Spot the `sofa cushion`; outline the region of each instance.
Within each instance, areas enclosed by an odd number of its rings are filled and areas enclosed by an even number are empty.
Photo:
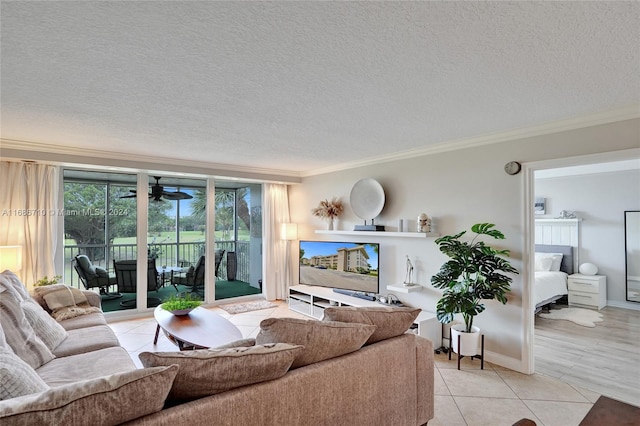
[[[299,346],[280,343],[261,346],[242,347],[225,349],[211,349],[177,352],[163,352],[159,353],[143,352],[138,356],[145,367],[164,366],[176,364],[180,366],[169,395],[169,399],[179,401],[198,398],[226,391],[234,388],[275,379],[285,375],[296,356],[303,348]]]
[[[27,320],[32,327],[35,333],[51,351],[52,351],[62,343],[66,339],[68,335],[67,331],[38,304],[30,299],[20,303]]]
[[[376,326],[363,324],[338,322],[324,322],[313,320],[290,318],[269,318],[262,321],[260,325],[261,330],[256,338],[256,344],[277,343],[287,343],[304,346],[304,350],[295,358],[291,368],[296,368],[356,351],[361,348],[375,330]]]
[[[419,308],[401,307],[382,307],[325,307],[323,321],[335,321],[357,323],[375,325],[376,329],[365,344],[370,344],[400,335],[407,331],[421,311]]]
[[[102,324],[101,326],[89,327],[71,330],[68,331],[68,336],[60,345],[53,349],[53,354],[57,357],[63,357],[90,352],[106,348],[119,346],[119,342],[116,336],[110,327]]]
[[[97,276],[97,277],[104,278],[109,278],[109,274],[107,270],[101,267],[95,267],[94,270]]]
[[[0,400],[8,399],[30,394],[41,392],[49,389],[45,382],[36,374],[35,370],[17,356],[13,352],[10,348],[0,347]]]
[[[36,369],[37,374],[50,386],[53,387],[60,386],[76,382],[80,380],[89,380],[108,375],[129,371],[136,368],[135,364],[125,349],[121,347],[112,347],[90,352],[64,357],[54,359],[40,367]]]
[[[62,284],[40,287],[36,287],[33,292],[43,297],[54,318],[59,321],[78,316],[96,312],[102,312],[99,308],[92,306],[88,303],[87,299],[81,290]]]
[[[50,389],[39,394],[24,396],[0,402],[0,424],[10,424],[14,426],[47,425],[114,425],[123,423],[161,410],[174,378],[178,370],[177,366],[140,369]]]
[[[59,322],[64,329],[68,331],[81,328],[94,327],[94,326],[107,325],[107,323],[104,317],[104,314],[100,312],[95,313],[87,314],[63,320]]]
[[[27,320],[18,300],[15,296],[15,292],[11,292],[6,287],[0,287],[0,321],[7,344],[12,348],[13,352],[30,366],[35,369],[54,358],[54,356],[40,338],[38,338],[33,329]]]

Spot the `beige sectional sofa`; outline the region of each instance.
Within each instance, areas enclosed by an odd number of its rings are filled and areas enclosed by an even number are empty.
[[[157,365],[138,370],[129,355],[120,345],[101,312],[88,313],[59,321],[65,333],[64,340],[51,350],[51,360],[45,352],[39,361],[28,354],[15,360],[29,345],[12,350],[12,344],[17,347],[13,318],[10,325],[7,313],[14,307],[35,302],[45,308],[50,307],[41,296],[33,296],[17,288],[13,273],[0,274],[0,353],[0,425],[101,425],[114,424],[147,425],[351,425],[421,425],[433,418],[434,401],[433,386],[433,347],[429,340],[405,333],[388,338],[378,334],[379,341],[365,338],[367,344],[352,352],[319,361],[313,359],[328,344],[320,340],[314,352],[306,352],[308,364],[298,362],[304,349],[302,345],[278,343],[259,345],[277,337],[284,327],[297,333],[292,339],[307,339],[314,333],[305,331],[305,326],[336,334],[352,325],[299,320],[274,320],[264,324],[254,348],[222,349],[206,353],[235,352],[229,355],[234,363],[261,357],[254,351],[263,350],[291,354],[280,378],[272,378],[191,400],[167,400],[167,395],[173,395],[181,374],[188,374],[184,367],[193,361],[199,375],[210,360],[191,360],[205,356],[205,352],[166,354],[148,354],[143,362]],[[97,293],[82,291],[90,307],[100,307],[100,297]],[[30,374],[29,368],[38,376],[16,383],[14,375],[23,370]],[[36,391],[12,397],[11,392],[24,393],[33,380]],[[251,367],[260,375],[260,370],[276,371],[258,364]],[[226,369],[243,369],[242,362]],[[308,348],[314,348],[314,342],[307,340]],[[294,358],[298,364],[291,367]]]

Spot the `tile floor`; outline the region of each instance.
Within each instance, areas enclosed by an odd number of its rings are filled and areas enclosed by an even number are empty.
[[[450,362],[446,354],[435,355],[435,417],[428,426],[449,425],[488,425],[492,426],[509,425],[524,417],[534,420],[538,425],[553,426],[565,426],[578,425],[600,395],[590,391],[570,385],[551,377],[538,374],[528,376],[485,362],[485,370],[480,370],[480,361],[467,358],[462,359],[462,369],[457,371],[455,357]],[[156,324],[153,318],[115,322],[110,324],[122,344],[139,366],[138,353],[145,351],[174,351],[178,349],[162,333],[157,345],[152,345]],[[228,319],[240,329],[244,337],[255,337],[259,330],[259,322],[268,317],[305,317],[289,310],[286,304],[281,302],[277,308],[232,315],[219,308],[210,309]]]

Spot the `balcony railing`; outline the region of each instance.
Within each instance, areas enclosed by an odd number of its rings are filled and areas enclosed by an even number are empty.
[[[64,250],[65,267],[63,279],[63,283],[80,288],[81,284],[77,275],[72,266],[72,259],[79,254],[86,254],[95,266],[99,266],[109,271],[113,270],[113,260],[137,259],[137,246],[133,244],[119,244],[103,245],[95,244],[93,245],[65,245]],[[156,261],[157,266],[188,266],[196,264],[200,256],[204,254],[205,247],[203,241],[194,243],[161,243],[149,245],[149,252],[158,254]],[[235,279],[246,282],[250,282],[250,254],[248,241],[216,241],[216,249],[225,249],[225,254],[220,265],[219,276],[222,280],[226,280],[227,274],[227,253],[236,252],[236,262],[237,266]]]

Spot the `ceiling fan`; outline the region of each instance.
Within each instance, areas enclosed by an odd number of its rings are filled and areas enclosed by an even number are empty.
[[[151,200],[156,201],[161,201],[163,198],[167,200],[177,200],[190,199],[194,197],[184,192],[178,191],[173,192],[165,191],[163,186],[159,184],[159,179],[162,177],[154,176],[156,183],[151,186],[151,191],[148,195]],[[122,198],[135,198],[137,195],[137,190],[129,190],[132,194],[119,197]]]

